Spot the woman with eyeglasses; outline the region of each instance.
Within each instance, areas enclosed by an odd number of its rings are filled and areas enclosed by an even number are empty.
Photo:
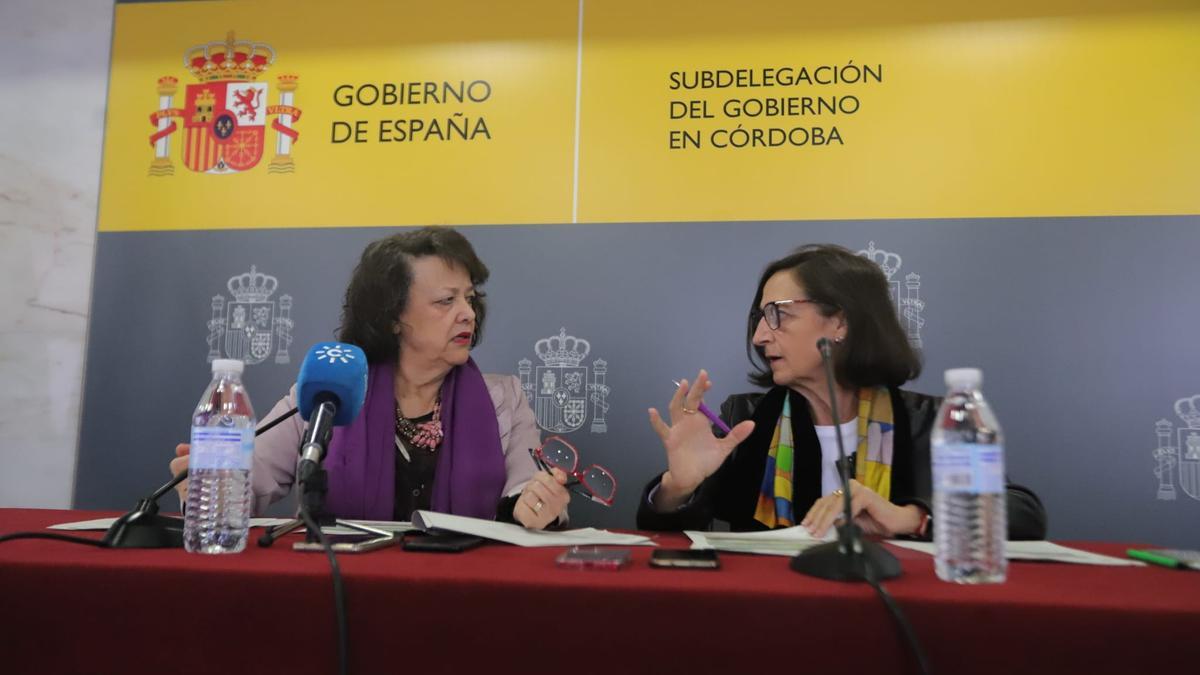
[[[565,518],[569,498],[566,473],[555,467],[552,472],[538,470],[528,451],[541,445],[534,415],[516,376],[483,374],[468,353],[480,341],[486,310],[482,287],[490,273],[465,237],[451,228],[429,227],[393,235],[367,245],[346,289],[338,340],[362,347],[370,364],[366,397],[362,411],[350,426],[335,429],[324,465],[328,475],[327,512],[343,519],[406,520],[418,509],[513,522],[538,530]],[[252,472],[253,511],[260,515],[270,503],[285,497],[294,482],[303,421],[296,415],[256,439]],[[296,406],[294,387],[261,421],[268,423]],[[181,443],[170,466],[173,474],[187,467],[189,446]],[[186,501],[186,484],[181,484],[180,495]]]
[[[837,435],[841,434],[848,457],[852,509],[856,523],[869,535],[930,537],[932,489],[929,440],[941,399],[900,389],[900,385],[919,376],[921,364],[898,322],[885,277],[876,264],[837,245],[809,245],[767,265],[759,281],[747,327],[747,351],[755,370],[750,379],[768,391],[730,396],[722,405],[720,417],[732,427],[730,433],[718,438],[704,416],[696,413],[711,383],[703,369],[694,382],[682,381],[668,405],[669,424],[654,408],[649,411],[651,423],[666,449],[668,470],[647,486],[638,510],[638,527],[652,530],[708,529],[715,518],[727,522],[733,531],[753,531],[800,525],[821,538],[844,511],[837,459]],[[1046,533],[1046,515],[1038,498],[1027,488],[1009,484],[1007,497],[1009,536],[1014,539],[1042,539]],[[823,337],[831,342],[838,418],[834,420],[825,370],[817,343]]]

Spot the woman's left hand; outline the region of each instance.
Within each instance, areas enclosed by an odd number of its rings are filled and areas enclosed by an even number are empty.
[[[513,511],[514,519],[526,528],[539,530],[556,521],[566,508],[570,499],[569,493],[564,486],[568,479],[567,474],[555,467],[552,474],[541,471],[536,472],[519,497]]]
[[[922,515],[921,509],[915,505],[897,506],[855,480],[850,480],[851,511],[855,522],[865,534],[886,537],[915,533],[920,526]],[[844,512],[844,499],[842,490],[838,489],[833,493],[818,499],[800,523],[816,538],[822,537]]]

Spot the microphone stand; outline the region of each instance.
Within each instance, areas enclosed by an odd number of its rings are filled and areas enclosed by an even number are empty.
[[[134,509],[118,518],[106,532],[101,541],[101,546],[109,548],[183,548],[183,519],[159,515],[157,500],[189,476],[186,467],[170,481],[159,488],[152,495],[140,499]]]
[[[306,533],[306,542],[319,542],[319,527],[330,525],[337,525],[377,536],[393,536],[393,533],[363,525],[335,519],[324,513],[324,504],[328,486],[327,475],[322,464],[332,433],[333,420],[337,411],[336,404],[330,401],[323,401],[315,409],[299,450],[301,458],[297,471],[297,480],[300,486],[301,515],[308,514],[313,520]],[[259,547],[270,547],[276,539],[307,523],[302,517],[293,519],[267,531],[258,540]],[[311,528],[315,524],[318,530]]]
[[[124,514],[113,523],[102,538],[102,546],[112,548],[182,548],[184,523],[182,518],[159,515],[158,499],[168,492],[188,477],[188,469],[184,468],[179,474],[175,475],[171,481],[157,489],[152,495],[140,499],[134,509]],[[293,408],[256,430],[255,437],[259,436],[298,412],[298,408]]]
[[[839,455],[838,467],[842,486],[844,511],[841,524],[837,526],[838,537],[836,541],[818,545],[804,550],[792,559],[791,569],[802,574],[829,580],[842,581],[867,581],[871,583],[899,576],[902,572],[898,559],[879,543],[864,539],[860,528],[853,522],[848,467],[841,431],[837,428],[836,438]],[[822,337],[817,343],[825,368],[830,396],[831,409],[836,427],[841,419],[838,413],[834,371],[832,361],[830,340]]]

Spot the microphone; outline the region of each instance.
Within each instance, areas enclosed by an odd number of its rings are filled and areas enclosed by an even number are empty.
[[[300,490],[300,513],[302,517],[269,530],[258,539],[259,547],[270,547],[277,538],[314,518],[307,534],[309,542],[320,538],[320,530],[316,523],[324,519],[323,508],[327,485],[327,474],[320,465],[326,455],[333,427],[348,425],[357,417],[365,401],[368,367],[365,353],[358,346],[337,342],[323,342],[310,348],[301,366],[296,385],[297,408],[302,418],[308,422],[299,447],[301,457],[296,475]]]
[[[800,573],[824,579],[840,581],[866,581],[874,583],[882,579],[894,578],[902,574],[899,562],[888,550],[875,542],[864,540],[860,529],[853,523],[848,467],[839,421],[832,354],[832,342],[823,336],[815,344],[821,355],[826,374],[831,409],[837,430],[835,434],[839,456],[838,466],[843,496],[843,522],[837,526],[838,540],[806,549],[792,559],[791,568]]]
[[[301,366],[297,382],[297,406],[301,417],[309,423],[300,444],[301,463],[298,472],[303,480],[323,461],[334,426],[347,426],[357,417],[364,403],[367,383],[367,360],[364,352],[357,346],[335,341],[315,344],[307,354]]]

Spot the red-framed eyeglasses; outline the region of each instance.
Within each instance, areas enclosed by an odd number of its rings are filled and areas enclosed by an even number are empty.
[[[546,439],[540,448],[529,450],[534,462],[542,469],[548,472],[557,467],[569,476],[566,488],[605,506],[611,506],[614,501],[617,483],[612,473],[602,466],[594,464],[578,471],[579,451],[562,437],[553,436]]]

